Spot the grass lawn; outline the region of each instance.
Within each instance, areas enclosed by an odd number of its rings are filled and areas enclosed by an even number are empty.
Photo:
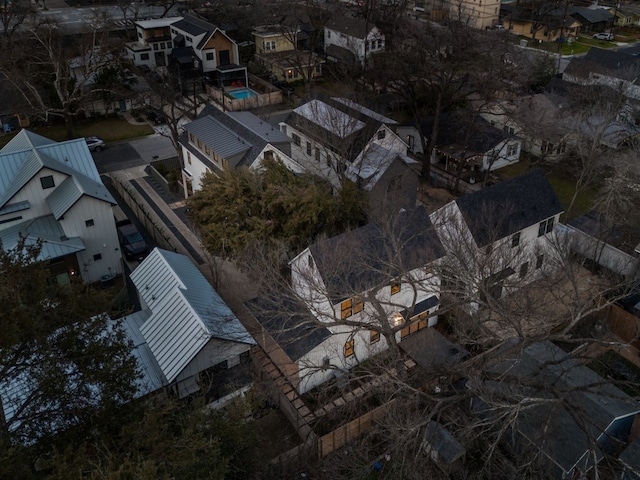
[[[565,210],[561,221],[566,221],[579,216],[589,211],[593,205],[593,199],[597,193],[596,189],[590,188],[581,191],[577,196],[571,211],[567,211],[572,198],[575,192],[576,185],[575,181],[564,174],[557,173],[552,170],[545,168],[548,179],[562,205]],[[530,167],[528,161],[522,161],[510,166],[505,167],[493,172],[501,181],[510,178],[526,173]]]
[[[118,141],[149,135],[155,132],[150,125],[133,125],[129,123],[123,118],[117,117],[118,118],[94,119],[84,119],[74,122],[76,137],[100,136],[107,143]],[[62,141],[66,139],[66,129],[64,123],[58,123],[50,126],[38,127],[29,130],[56,141]],[[15,134],[0,135],[0,147],[4,146]]]

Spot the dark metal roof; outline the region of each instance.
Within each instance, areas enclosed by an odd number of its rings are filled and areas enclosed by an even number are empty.
[[[245,303],[246,306],[264,328],[285,352],[293,362],[297,361],[332,335],[329,330],[318,323],[309,310],[302,306],[281,298],[274,300],[263,298],[256,298]]]
[[[422,206],[410,211],[401,211],[392,219],[383,223],[371,223],[365,226],[334,237],[319,241],[309,247],[313,259],[332,300],[336,302],[354,294],[389,284],[392,280],[417,268],[424,267],[444,255],[444,250],[426,211]]]
[[[483,247],[496,240],[504,238],[525,228],[540,222],[563,212],[563,208],[542,170],[536,169],[526,174],[501,182],[497,184],[458,198],[456,202],[464,218],[465,222],[470,230],[478,247]]]

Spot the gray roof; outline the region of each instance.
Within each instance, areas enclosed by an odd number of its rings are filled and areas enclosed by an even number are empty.
[[[418,165],[417,161],[405,155],[394,153],[377,143],[371,143],[367,148],[360,161],[352,163],[347,167],[346,176],[353,181],[358,181],[358,179],[364,182],[363,188],[370,191],[376,184],[396,159],[407,166],[414,165]]]
[[[574,57],[565,70],[565,73],[579,77],[587,78],[593,73],[598,73],[626,80],[638,85],[640,84],[640,57],[619,52],[613,50],[597,48],[591,48],[584,57]]]
[[[625,466],[638,475],[640,475],[640,436],[628,445],[618,458]]]
[[[191,35],[197,36],[208,32],[212,32],[216,30],[216,26],[208,22],[192,15],[185,15],[182,19],[175,22],[170,25],[174,28],[179,29]]]
[[[595,23],[608,22],[613,22],[614,16],[605,8],[597,8],[593,9],[584,7],[574,6],[569,6],[569,15],[579,20],[580,21],[584,20],[591,24]]]
[[[38,241],[42,241],[42,247],[37,260],[40,261],[58,258],[85,250],[85,246],[83,240],[79,237],[67,238],[59,223],[53,215],[47,215],[25,221],[0,231],[0,241],[3,249],[8,250],[12,250],[16,248],[21,238],[25,240],[25,246],[31,246],[36,245]]]
[[[0,207],[4,207],[28,182],[44,168],[52,170],[74,177],[75,187],[70,189],[68,185],[65,191],[71,195],[76,195],[79,190],[83,194],[116,205],[115,201],[102,182],[90,152],[84,139],[78,139],[61,142],[56,142],[26,130],[22,130],[6,145],[0,151]],[[58,204],[65,202],[58,197]],[[56,195],[62,195],[62,191]]]
[[[542,170],[536,169],[525,174],[499,183],[470,194],[458,198],[456,202],[472,235],[478,247],[482,247],[563,212],[562,206]]]
[[[325,25],[326,28],[360,39],[364,39],[371,31],[376,26],[371,23],[366,22],[363,18],[356,18],[346,15],[343,11],[337,12],[329,19]]]
[[[255,343],[244,327],[192,262],[183,255],[155,248],[133,272],[131,278],[139,294],[152,313],[140,329],[152,352],[168,381],[172,382],[198,353],[212,338],[249,344]]]
[[[385,224],[372,223],[357,229],[315,243],[309,247],[317,268],[334,303],[352,295],[379,286],[388,285],[392,280],[417,268],[424,267],[444,255],[444,250],[426,211],[422,206],[410,211],[403,211]]]
[[[232,131],[211,116],[207,115],[199,118],[185,125],[185,131],[193,134],[213,151],[223,158],[229,158],[246,152],[251,149],[252,145],[243,139],[236,133]]]
[[[275,299],[257,298],[245,303],[250,311],[266,331],[278,344],[293,362],[300,360],[303,356],[319,345],[326,339],[331,336],[331,332],[325,327],[320,324],[306,307],[301,305],[296,305],[281,298]]]
[[[614,221],[610,216],[599,213],[595,209],[588,212],[567,222],[568,225],[588,235],[605,242],[633,256],[638,240],[638,232],[626,225]]]
[[[264,141],[272,144],[283,143],[289,143],[291,140],[286,134],[275,128],[270,124],[250,112],[240,111],[235,112],[228,112],[227,115],[233,119],[239,124],[243,126],[248,130],[259,137]]]
[[[424,440],[438,455],[438,460],[446,465],[450,465],[466,454],[466,450],[444,426],[434,421],[429,421],[424,432]]]
[[[470,354],[461,345],[455,344],[450,341],[443,335],[434,328],[427,328],[417,334],[408,336],[401,340],[399,345],[418,365],[432,372],[436,371],[443,367],[447,370],[451,366],[467,358]],[[427,310],[419,303],[415,307],[411,315],[418,315],[422,309]],[[435,297],[429,297],[428,309],[435,305],[432,300]]]
[[[498,381],[486,382],[491,389],[513,399],[527,398],[533,401],[518,417],[518,429],[523,434],[566,472],[571,470],[589,449],[592,441],[596,441],[608,428],[614,420],[640,413],[640,404],[629,396],[574,358],[570,358],[564,351],[549,341],[533,343],[522,350],[516,347],[506,354],[506,359],[488,370]]]

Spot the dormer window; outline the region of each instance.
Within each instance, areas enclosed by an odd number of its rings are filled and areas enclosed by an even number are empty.
[[[377,132],[377,139],[380,140],[384,139],[386,135],[386,131],[383,129]]]
[[[189,133],[189,139],[191,143],[195,143],[195,137],[193,133]]]
[[[520,245],[520,242],[521,232],[518,232],[511,236],[511,247],[514,248]]]
[[[395,282],[391,284],[390,291],[391,295],[394,295],[400,292],[401,288],[401,283],[399,282]]]

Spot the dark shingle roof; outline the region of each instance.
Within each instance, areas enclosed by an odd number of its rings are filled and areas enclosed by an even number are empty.
[[[325,24],[326,28],[343,33],[347,35],[361,39],[365,39],[368,34],[374,27],[373,23],[367,23],[364,19],[351,17],[342,12],[338,12]]]
[[[499,183],[470,194],[458,198],[456,202],[478,246],[483,247],[494,241],[505,237],[563,212],[561,204],[542,170],[537,169],[528,173]]]
[[[179,29],[188,33],[195,36],[200,35],[207,32],[213,32],[216,28],[216,26],[206,21],[191,15],[185,15],[182,20],[172,24],[172,27]]]
[[[569,9],[569,15],[581,21],[583,19],[589,23],[612,22],[614,17],[606,8],[591,9],[583,7],[575,6],[571,6]]]
[[[584,57],[572,59],[564,72],[579,77],[588,77],[593,73],[597,73],[609,75],[614,77],[631,81],[635,84],[640,84],[640,58],[635,56],[611,50],[596,48],[591,48]]]
[[[320,344],[332,334],[328,329],[319,325],[311,313],[304,307],[281,298],[275,301],[263,298],[256,298],[245,303],[245,305],[267,332],[278,344],[282,348],[292,361],[297,361],[307,353]]]
[[[371,223],[365,226],[334,237],[319,241],[309,247],[310,251],[330,297],[336,302],[356,293],[364,292],[375,287],[389,284],[393,279],[414,269],[426,266],[444,255],[444,250],[426,211],[422,206],[411,211],[400,211],[393,220],[382,223]]]

